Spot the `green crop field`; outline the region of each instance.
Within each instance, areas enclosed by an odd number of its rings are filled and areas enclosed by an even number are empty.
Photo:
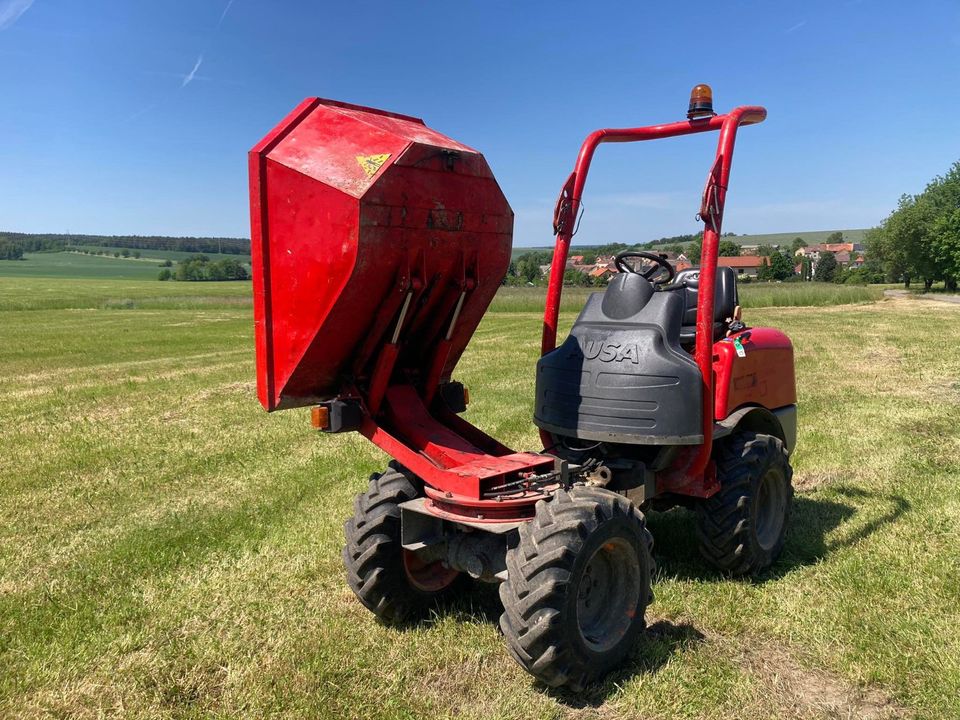
[[[137,280],[156,280],[159,270],[159,260],[90,256],[74,252],[42,252],[38,253],[26,253],[22,260],[0,260],[0,279],[11,277],[59,277],[65,280],[76,278],[126,279]]]
[[[175,261],[185,259],[199,253],[182,251],[155,249],[141,249],[127,248],[131,253],[140,251],[141,259],[154,259],[160,261],[168,259]],[[250,263],[250,254],[212,253],[203,253],[212,260],[223,259],[234,259],[243,263]],[[87,250],[93,252],[106,252],[112,257],[114,252],[122,251],[124,248],[108,246],[84,245],[72,246],[80,250]]]
[[[116,248],[103,248],[111,252],[110,256],[88,255],[75,251],[26,253],[23,260],[0,260],[0,279],[11,277],[58,277],[66,279],[83,278],[146,280],[157,280],[161,262],[166,259],[177,260],[192,254],[172,251],[161,251],[141,250],[141,258],[113,257],[112,252],[121,250]],[[206,254],[212,260],[225,258],[249,263],[249,255]]]
[[[792,242],[796,237],[800,237],[809,245],[827,242],[829,236],[835,232],[842,232],[842,242],[851,243],[862,243],[867,229],[844,229],[838,230],[804,231],[784,233],[760,234],[748,234],[732,236],[723,239],[730,239],[740,245],[776,245],[789,247]]]
[[[811,308],[777,307],[748,310],[748,322],[780,326],[796,341],[801,426],[795,459],[797,496],[785,553],[768,574],[754,581],[728,579],[712,572],[698,559],[689,512],[651,513],[658,570],[648,630],[624,668],[579,696],[542,689],[508,657],[497,630],[497,595],[489,586],[436,609],[427,623],[400,629],[381,626],[350,594],[341,567],[342,522],[351,512],[352,498],[387,458],[358,435],[317,436],[304,409],[266,415],[255,399],[249,284],[6,278],[0,279],[0,433],[0,717],[289,718],[960,718],[960,362],[960,306],[911,298]],[[488,313],[455,374],[472,389],[467,419],[519,450],[539,447],[530,418],[541,317],[516,304]]]

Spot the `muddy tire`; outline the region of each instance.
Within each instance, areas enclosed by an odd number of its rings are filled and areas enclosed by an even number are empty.
[[[459,573],[436,562],[427,564],[419,561],[416,554],[401,548],[401,525],[399,505],[420,495],[419,488],[412,479],[394,467],[389,467],[387,472],[371,475],[367,491],[357,496],[354,503],[354,516],[345,523],[344,530],[346,543],[342,554],[349,586],[363,605],[386,623],[396,624],[418,618],[430,608],[438,597],[451,589],[459,578]]]
[[[607,490],[577,486],[568,492],[559,490],[551,500],[538,503],[534,518],[519,528],[519,544],[507,552],[508,580],[500,585],[500,596],[504,609],[499,622],[512,656],[529,672],[549,687],[565,686],[577,692],[621,662],[644,627],[644,612],[652,600],[651,579],[653,573],[652,540],[642,513],[625,497]]]
[[[716,569],[735,575],[755,574],[769,567],[778,557],[783,547],[793,495],[792,472],[787,453],[781,440],[774,436],[740,430],[719,446],[716,461],[721,491],[698,505],[698,532],[701,555]]]

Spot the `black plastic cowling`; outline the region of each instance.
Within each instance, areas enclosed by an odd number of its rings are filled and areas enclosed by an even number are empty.
[[[655,292],[650,283],[639,275],[624,273],[614,278],[604,293],[590,296],[564,343],[540,359],[537,366],[535,422],[538,427],[563,436],[616,443],[666,445],[701,443],[701,376],[692,357],[680,347],[679,340],[684,300],[680,292]]]

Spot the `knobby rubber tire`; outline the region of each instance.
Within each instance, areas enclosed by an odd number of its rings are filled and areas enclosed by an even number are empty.
[[[654,570],[652,554],[653,537],[646,527],[644,515],[626,497],[603,489],[578,486],[568,491],[560,490],[549,500],[538,503],[534,518],[520,527],[518,545],[507,552],[508,579],[500,585],[500,596],[504,609],[500,619],[500,626],[511,654],[525,669],[545,684],[554,687],[565,686],[577,692],[618,664],[630,650],[644,626],[645,608],[652,601],[651,580]],[[589,581],[588,564],[600,549],[615,546],[628,548],[628,558],[636,558],[636,569],[630,573],[638,580],[635,600],[632,592],[622,595],[627,619],[620,621],[627,626],[612,647],[597,648],[583,633],[578,616],[578,595]]]
[[[702,556],[715,568],[732,575],[756,574],[769,567],[778,557],[783,547],[793,497],[792,472],[787,452],[781,440],[774,436],[746,431],[738,431],[718,447],[716,461],[720,492],[698,504],[698,539]],[[765,476],[784,501],[776,503],[778,512],[768,514],[767,522],[779,522],[779,532],[771,543],[762,544],[758,535],[758,513],[764,504],[759,500]],[[782,516],[772,517],[780,511]]]
[[[344,524],[345,544],[343,558],[349,586],[361,603],[387,624],[397,624],[414,619],[424,614],[449,587],[433,592],[423,590],[412,585],[404,569],[399,504],[418,497],[421,493],[415,481],[392,465],[385,472],[371,475],[367,491],[356,496],[354,504],[354,515]]]

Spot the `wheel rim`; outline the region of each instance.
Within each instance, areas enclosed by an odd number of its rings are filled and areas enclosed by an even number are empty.
[[[438,592],[450,586],[457,578],[459,571],[446,566],[439,560],[432,562],[425,562],[414,552],[404,548],[402,558],[402,563],[405,574],[411,586],[422,592],[429,593]]]
[[[582,574],[577,593],[577,621],[580,634],[587,647],[596,652],[604,652],[617,645],[633,624],[641,590],[641,580],[637,553],[633,545],[623,538],[613,538],[601,545],[590,558]]]
[[[785,521],[785,512],[787,497],[785,484],[781,475],[778,471],[771,469],[762,477],[758,487],[755,510],[755,522],[757,541],[763,550],[769,550],[774,547],[780,538]]]

